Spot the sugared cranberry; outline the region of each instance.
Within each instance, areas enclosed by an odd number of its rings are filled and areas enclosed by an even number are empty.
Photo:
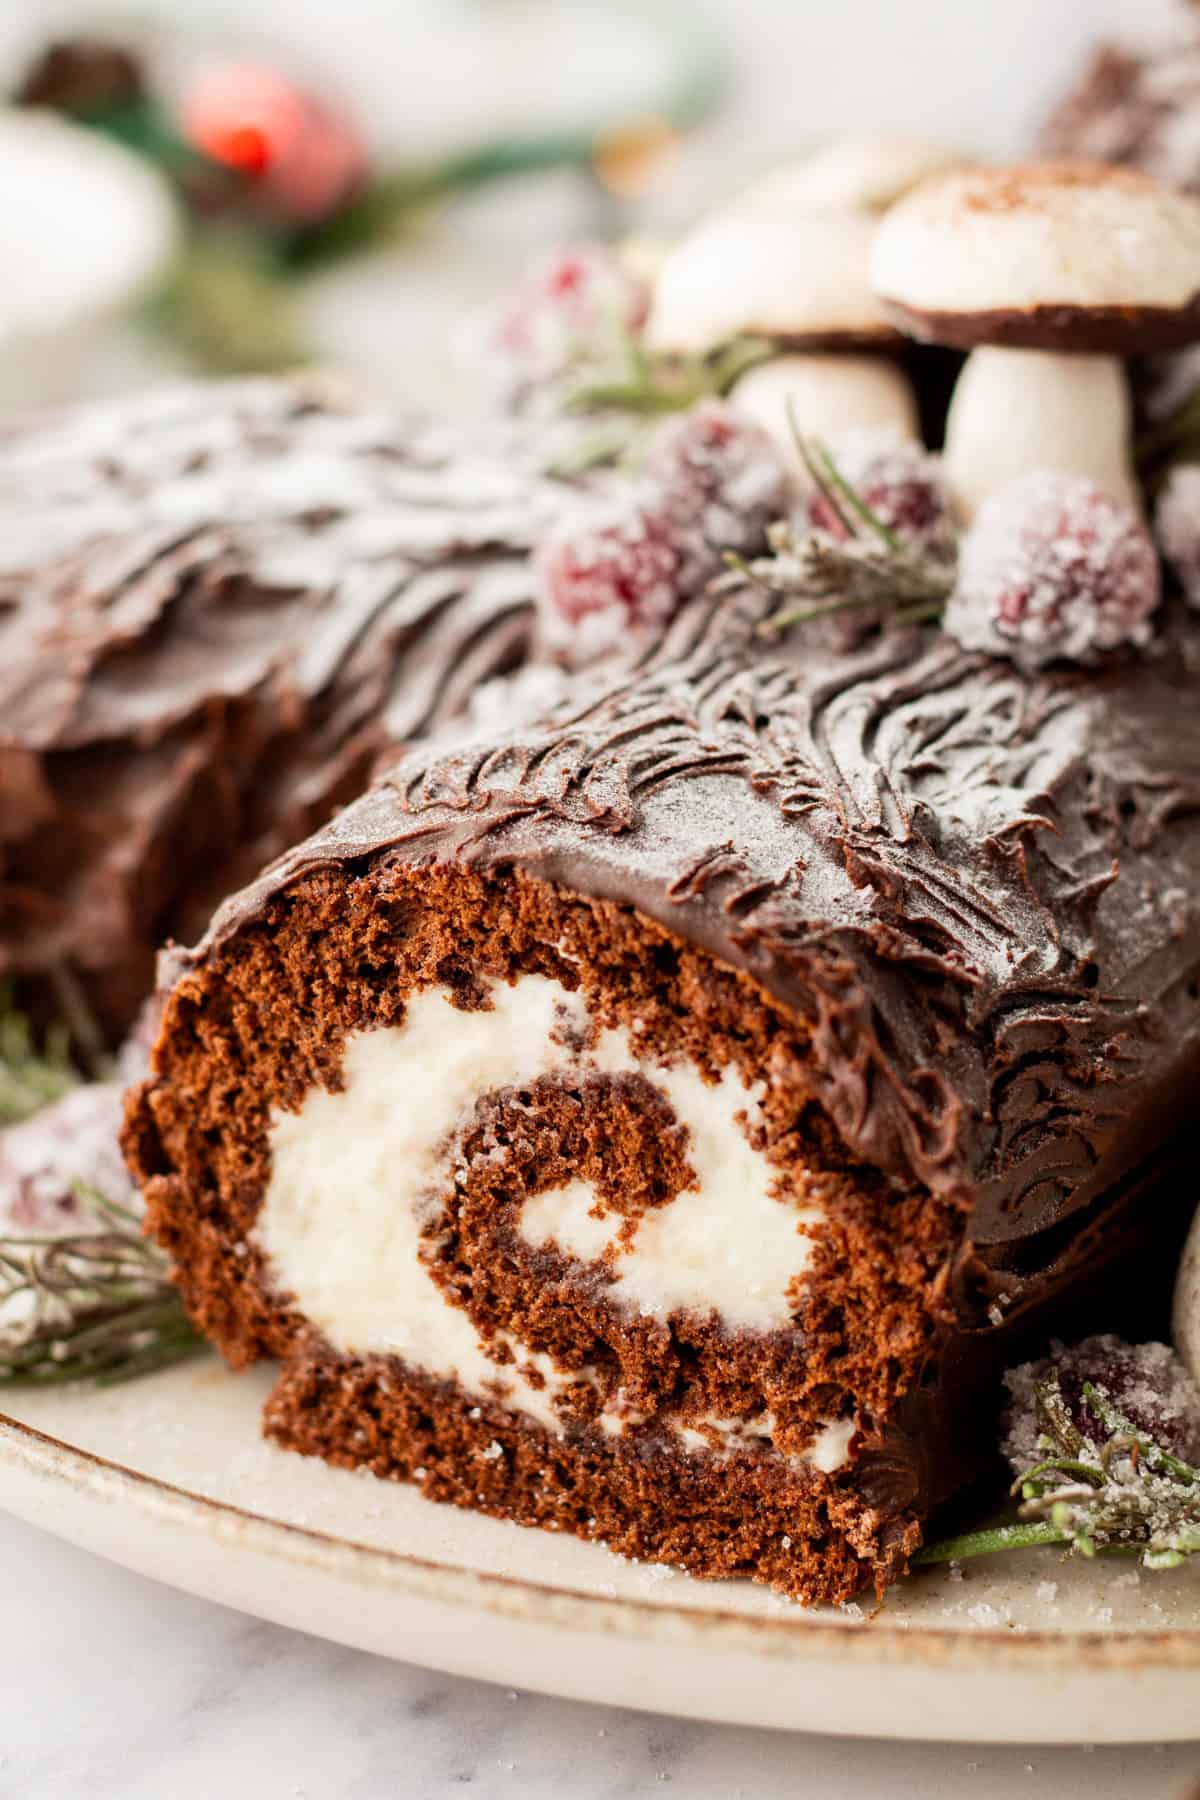
[[[1155,530],[1160,547],[1176,576],[1190,605],[1200,608],[1200,465],[1184,465],[1172,470],[1162,491],[1155,513]]]
[[[707,551],[728,549],[747,554],[759,547],[770,524],[784,515],[788,502],[788,482],[779,454],[767,433],[727,404],[716,399],[702,401],[661,429],[643,465],[640,486],[659,495],[663,512],[673,519],[684,542],[697,535]]]
[[[1038,1389],[1054,1378],[1072,1426],[1090,1445],[1100,1448],[1111,1434],[1084,1389],[1093,1388],[1133,1427],[1173,1454],[1189,1462],[1200,1462],[1200,1391],[1175,1352],[1161,1342],[1132,1345],[1113,1335],[1098,1335],[1069,1348],[1055,1343],[1048,1357],[1010,1371],[1005,1378],[1010,1397],[1005,1450],[1017,1474],[1040,1460],[1039,1439],[1045,1426],[1038,1405]]]
[[[955,537],[939,456],[926,450],[921,444],[887,430],[855,430],[832,438],[826,447],[835,469],[882,525],[913,548],[948,557],[954,553]],[[804,522],[810,530],[842,541],[852,534],[822,491],[814,488],[808,492],[803,508]]]
[[[1150,637],[1150,617],[1160,601],[1161,569],[1152,539],[1138,515],[1082,477],[1037,470],[990,495],[962,540],[957,582],[945,614],[944,627],[966,647],[1006,656],[1025,666],[1039,666],[1059,658],[1085,663],[1122,644],[1144,644]]]
[[[720,401],[703,402],[663,427],[628,491],[582,510],[534,556],[546,646],[572,667],[579,667],[620,646],[636,651],[652,645],[680,606],[722,570],[726,550],[750,555],[763,548],[767,527],[786,510],[787,474],[767,434]]]
[[[83,1215],[77,1191],[79,1185],[98,1190],[109,1199],[128,1206],[136,1204],[137,1197],[117,1143],[122,1117],[124,1086],[118,1081],[81,1085],[21,1123],[0,1132],[0,1233],[50,1235],[80,1229]]]
[[[555,382],[590,355],[602,354],[622,337],[637,334],[645,323],[650,303],[650,287],[603,244],[584,243],[559,249],[535,264],[508,297],[473,326],[465,343],[471,359],[487,369],[493,384],[516,392]]]
[[[683,555],[670,518],[643,505],[633,505],[614,515],[580,519],[571,535],[545,542],[534,555],[546,646],[571,667],[581,667],[623,644],[634,647],[653,641],[673,616],[682,594]]]

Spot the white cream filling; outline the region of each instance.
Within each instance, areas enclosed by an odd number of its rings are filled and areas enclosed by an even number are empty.
[[[689,1426],[681,1427],[679,1435],[689,1449],[713,1451],[717,1454],[729,1454],[754,1439],[773,1438],[776,1423],[769,1413],[756,1420],[721,1419],[712,1418],[703,1422],[708,1431],[715,1430],[720,1434],[720,1447],[715,1447],[706,1432]],[[857,1428],[857,1420],[832,1420],[819,1428],[803,1459],[822,1472],[834,1472],[849,1459],[851,1442]]]
[[[413,1366],[519,1409],[556,1431],[563,1423],[553,1401],[573,1382],[595,1378],[593,1370],[571,1375],[512,1339],[503,1339],[516,1361],[499,1364],[464,1310],[452,1304],[429,1274],[422,1231],[433,1194],[445,1183],[449,1148],[479,1098],[496,1089],[519,1087],[574,1065],[607,1073],[641,1073],[663,1093],[689,1134],[688,1153],[698,1184],[638,1219],[630,1244],[612,1244],[625,1220],[616,1214],[592,1217],[598,1194],[582,1180],[532,1198],[521,1212],[520,1231],[535,1246],[554,1240],[564,1252],[592,1263],[612,1245],[613,1301],[663,1320],[675,1309],[717,1310],[724,1326],[771,1330],[791,1317],[788,1290],[813,1253],[804,1227],[822,1216],[819,1205],[790,1206],[772,1193],[776,1170],[746,1137],[760,1099],[731,1068],[712,1086],[688,1065],[663,1066],[649,1060],[624,1028],[607,1030],[582,1058],[570,1046],[587,1022],[582,1001],[542,975],[493,986],[489,1010],[465,1012],[436,988],[412,996],[402,1025],[351,1035],[346,1045],[340,1090],[310,1089],[299,1111],[274,1114],[271,1130],[272,1172],[254,1233],[274,1279],[337,1350],[352,1354],[396,1354]],[[618,1433],[631,1419],[617,1403],[600,1423]]]

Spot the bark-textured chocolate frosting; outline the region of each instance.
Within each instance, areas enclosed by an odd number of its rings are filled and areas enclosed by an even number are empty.
[[[737,968],[812,1023],[817,1092],[852,1153],[886,1172],[963,1201],[973,1241],[995,1272],[1041,1240],[1047,1264],[1062,1252],[1064,1220],[1081,1233],[1188,1118],[1200,1060],[1200,630],[1180,625],[1146,658],[1029,678],[1005,663],[966,653],[935,628],[891,630],[853,654],[838,654],[799,634],[782,644],[753,637],[758,598],[748,595],[678,622],[675,645],[597,699],[560,710],[538,729],[408,755],[356,803],[217,911],[207,942],[164,963],[166,981],[263,913],[302,874],[333,865],[352,883],[368,859],[518,868],[584,895],[629,903]]]
[[[109,1034],[123,1030],[150,985],[153,953],[165,934],[200,930],[213,903],[358,790],[381,747],[418,737],[457,713],[478,681],[524,660],[534,612],[525,554],[568,491],[542,472],[553,446],[503,422],[461,430],[340,410],[311,384],[262,380],[221,386],[181,385],[8,428],[0,440],[0,965],[33,990],[57,984],[56,1008],[83,996]]]

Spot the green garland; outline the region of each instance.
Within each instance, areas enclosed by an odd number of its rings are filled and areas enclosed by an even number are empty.
[[[320,223],[296,227],[267,222],[236,203],[254,196],[239,174],[204,156],[183,138],[167,108],[149,91],[105,109],[74,113],[79,121],[110,136],[154,163],[183,197],[191,221],[185,246],[145,314],[148,324],[179,342],[204,369],[229,373],[278,370],[311,361],[313,353],[293,315],[290,289],[299,274],[395,240],[439,204],[503,179],[555,169],[575,169],[594,176],[599,158],[627,132],[636,138],[641,119],[593,119],[569,129],[499,137],[469,146],[444,157],[388,170],[368,178],[345,205]],[[684,5],[663,0],[652,11],[676,47],[675,67],[666,91],[646,109],[647,131],[683,132],[707,118],[726,90],[727,61],[723,48]]]

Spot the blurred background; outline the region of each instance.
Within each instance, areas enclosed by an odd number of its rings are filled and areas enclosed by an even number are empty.
[[[126,14],[65,0],[0,0],[0,87],[22,105],[0,113],[0,410],[123,387],[177,369],[233,370],[313,361],[345,368],[375,401],[415,400],[452,408],[468,403],[468,380],[451,350],[454,321],[510,281],[540,246],[602,234],[666,235],[758,171],[839,129],[911,128],[993,156],[1022,153],[1099,38],[1148,39],[1180,28],[1180,0],[760,0],[314,0],[146,0]]]

